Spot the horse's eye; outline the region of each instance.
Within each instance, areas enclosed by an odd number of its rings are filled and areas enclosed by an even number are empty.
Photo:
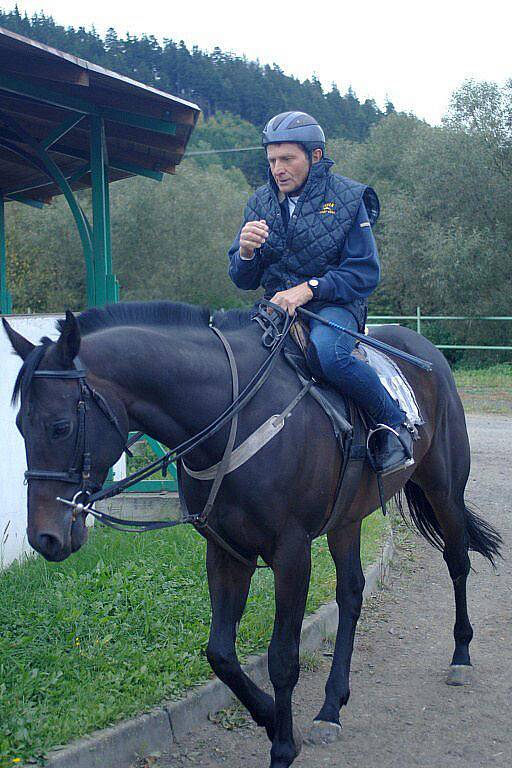
[[[71,429],[71,425],[69,421],[65,420],[60,420],[53,423],[51,429],[51,437],[55,439],[64,437],[69,435]]]

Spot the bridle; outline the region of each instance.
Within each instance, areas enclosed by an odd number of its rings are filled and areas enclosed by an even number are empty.
[[[25,480],[57,480],[81,486],[71,500],[56,496],[56,500],[72,508],[72,519],[76,520],[80,513],[90,514],[102,524],[130,532],[142,532],[171,526],[182,523],[190,523],[204,530],[207,526],[207,510],[198,515],[189,515],[180,521],[139,521],[116,518],[96,509],[92,506],[95,502],[118,495],[129,487],[161,470],[165,477],[169,463],[178,461],[215,434],[226,424],[235,422],[237,415],[255,395],[267,380],[284,345],[293,320],[282,308],[262,298],[259,308],[259,315],[264,314],[264,322],[255,317],[265,330],[270,327],[273,334],[266,334],[264,344],[271,352],[242,391],[238,391],[236,364],[229,342],[217,327],[210,326],[222,343],[229,359],[233,388],[233,399],[229,406],[206,427],[158,459],[106,488],[91,482],[91,455],[85,416],[93,400],[122,437],[124,449],[131,457],[129,446],[144,433],[139,433],[127,443],[116,416],[104,398],[86,380],[87,371],[77,356],[75,360],[78,368],[65,371],[35,370],[32,376],[62,379],[77,379],[79,383],[78,418],[78,428],[72,464],[67,473],[48,470],[29,470],[25,472]],[[238,553],[209,528],[223,547],[244,563],[249,564],[248,560]],[[280,324],[271,316],[273,312],[280,316]],[[208,507],[213,506],[214,497],[209,499]]]
[[[34,469],[27,470],[24,475],[26,481],[35,480],[43,480],[58,481],[81,486],[71,501],[57,496],[57,500],[73,507],[73,520],[85,510],[86,504],[76,501],[81,498],[87,497],[100,488],[100,484],[91,482],[91,452],[89,442],[89,434],[87,428],[87,414],[93,401],[101,412],[120,435],[126,452],[132,456],[126,443],[126,438],[116,416],[103,396],[86,381],[87,372],[78,357],[74,359],[77,368],[63,371],[57,370],[37,370],[32,373],[33,377],[71,380],[77,380],[79,385],[79,397],[77,403],[78,424],[73,455],[69,469],[65,471]]]

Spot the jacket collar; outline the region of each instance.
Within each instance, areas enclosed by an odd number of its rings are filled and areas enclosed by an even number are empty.
[[[305,185],[301,193],[300,197],[303,197],[309,190],[312,187],[320,180],[326,178],[335,162],[324,156],[320,161],[312,165]],[[285,193],[280,192],[269,168],[268,173],[268,182],[270,187],[273,191],[279,202],[282,203],[286,197]]]

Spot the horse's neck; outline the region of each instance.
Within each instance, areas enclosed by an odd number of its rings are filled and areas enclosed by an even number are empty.
[[[229,403],[231,391],[229,370],[224,353],[210,332],[188,334],[182,328],[173,333],[159,333],[152,328],[125,329],[124,335],[117,329],[83,338],[80,355],[91,372],[111,385],[124,402],[130,421],[130,429],[141,430],[170,447],[197,433],[215,418]]]

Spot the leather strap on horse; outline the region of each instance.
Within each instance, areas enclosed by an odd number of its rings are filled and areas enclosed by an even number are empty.
[[[233,557],[251,569],[254,564],[250,557],[246,557],[239,551],[230,545],[208,522],[208,517],[212,510],[223,480],[227,473],[236,438],[238,422],[238,413],[236,412],[233,417],[227,442],[222,458],[218,465],[215,477],[206,502],[202,512],[196,515],[190,515],[182,488],[181,471],[183,460],[177,461],[177,474],[180,503],[184,514],[182,522],[192,524],[199,531],[205,532],[213,540]],[[234,402],[239,395],[239,380],[236,362],[229,342],[219,329],[211,326],[223,345],[229,362],[232,382],[232,398]],[[259,568],[268,566],[255,566]]]
[[[214,529],[208,521],[208,517],[212,510],[223,479],[228,472],[237,432],[238,414],[234,414],[227,443],[221,460],[218,464],[214,480],[203,511],[196,515],[191,515],[188,510],[182,487],[181,474],[182,466],[191,475],[190,469],[186,468],[183,459],[177,465],[179,497],[182,508],[185,514],[182,522],[192,524],[197,529],[206,533],[219,545],[232,556],[250,568],[254,568],[254,557],[246,556],[236,548],[232,546]],[[229,361],[232,379],[232,396],[234,401],[238,395],[239,383],[236,362],[230,345],[228,341],[218,328],[211,327],[223,344]],[[313,383],[310,380],[276,418],[283,424],[285,420],[291,413],[300,400],[306,395]],[[263,566],[256,564],[256,568],[266,568],[269,566]]]
[[[349,400],[350,406],[350,417],[352,424],[352,434],[347,440],[345,454],[332,510],[328,520],[314,537],[319,537],[334,528],[351,506],[359,488],[365,461],[367,457],[366,450],[366,438],[363,420],[359,410],[352,400]]]

